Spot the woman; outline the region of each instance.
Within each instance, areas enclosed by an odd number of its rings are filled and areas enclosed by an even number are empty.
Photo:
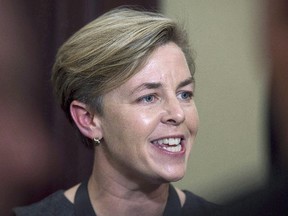
[[[182,179],[185,173],[189,155],[197,133],[198,125],[198,116],[193,97],[194,91],[194,64],[185,31],[173,21],[157,13],[146,12],[123,8],[113,10],[103,15],[81,29],[77,32],[59,49],[53,70],[52,81],[57,98],[71,123],[77,128],[86,144],[94,147],[95,156],[92,175],[88,180],[64,192],[59,191],[44,200],[29,207],[15,209],[16,215],[94,215],[174,215],[206,214],[215,210],[214,205],[187,191],[182,191],[173,187],[170,183]]]

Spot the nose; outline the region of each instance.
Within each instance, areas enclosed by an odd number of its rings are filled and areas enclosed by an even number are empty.
[[[173,125],[178,125],[182,123],[185,119],[185,114],[182,106],[177,98],[173,99],[171,99],[167,101],[164,103],[163,104],[164,113],[162,117],[162,122],[166,124]]]

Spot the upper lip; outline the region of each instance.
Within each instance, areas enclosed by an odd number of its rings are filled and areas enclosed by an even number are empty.
[[[151,139],[151,142],[155,142],[155,141],[164,139],[175,138],[180,138],[182,142],[182,140],[186,140],[185,139],[184,135],[169,135],[161,137],[160,137],[153,139],[155,138]]]

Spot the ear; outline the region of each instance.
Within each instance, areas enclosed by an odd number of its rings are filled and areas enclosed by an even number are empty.
[[[101,123],[100,118],[90,111],[89,107],[85,104],[76,100],[74,100],[70,105],[70,112],[73,119],[76,125],[82,134],[90,139],[97,138],[101,139],[102,137]]]

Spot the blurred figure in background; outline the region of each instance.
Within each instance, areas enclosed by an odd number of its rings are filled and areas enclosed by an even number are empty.
[[[268,53],[271,63],[270,87],[269,104],[270,109],[269,112],[269,123],[271,151],[272,168],[271,173],[274,177],[282,173],[287,173],[288,169],[288,1],[284,0],[267,0],[267,31]]]

